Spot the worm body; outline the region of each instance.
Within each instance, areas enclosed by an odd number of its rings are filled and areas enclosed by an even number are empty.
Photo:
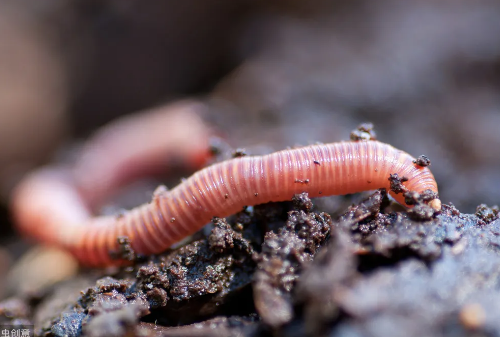
[[[141,113],[124,116],[98,131],[85,145],[76,163],[72,168],[75,181],[74,183],[83,199],[92,206],[101,204],[120,187],[140,177],[162,173],[174,162],[178,161],[193,169],[197,169],[203,165],[209,157],[207,147],[208,139],[213,133],[199,116],[205,113],[206,108],[203,104],[195,101],[187,100],[147,110]]]
[[[241,210],[243,206],[291,199],[294,194],[306,192],[312,197],[352,193],[381,188],[389,189],[389,175],[396,173],[409,179],[404,184],[408,190],[418,192],[429,190],[437,193],[437,185],[430,169],[413,164],[414,157],[389,145],[375,141],[359,142],[344,142],[310,146],[278,152],[263,156],[236,158],[210,166],[199,171],[173,189],[155,192],[151,202],[130,210],[125,215],[92,218],[85,207],[85,203],[75,189],[70,176],[50,170],[34,176],[18,189],[18,198],[23,200],[21,207],[30,208],[16,211],[19,226],[24,232],[45,241],[63,246],[77,256],[83,263],[93,266],[101,266],[114,263],[109,253],[118,249],[117,237],[122,236],[128,237],[134,250],[142,255],[160,253],[176,242],[197,231],[215,216],[224,217]],[[49,187],[58,192],[60,197],[73,206],[64,209],[54,209],[55,198],[41,202]],[[400,195],[393,195],[399,203],[404,204],[404,198]],[[440,203],[437,198],[431,206],[440,210]]]

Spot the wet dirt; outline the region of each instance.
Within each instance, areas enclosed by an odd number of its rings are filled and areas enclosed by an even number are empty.
[[[264,205],[245,210],[227,220],[214,218],[211,232],[204,238],[162,255],[151,257],[135,266],[101,274],[57,285],[52,291],[29,298],[0,301],[0,323],[10,324],[35,322],[40,336],[234,336],[399,336],[404,329],[406,336],[436,335],[453,336],[469,335],[473,331],[478,337],[500,329],[496,314],[500,297],[498,284],[500,265],[500,221],[497,209],[482,205],[476,214],[463,214],[451,205],[444,205],[441,213],[423,218],[416,218],[405,212],[397,212],[384,191],[376,191],[363,201],[350,207],[338,218],[332,219],[328,213],[320,212],[306,194],[296,195],[292,202]],[[273,224],[271,230],[262,223]]]

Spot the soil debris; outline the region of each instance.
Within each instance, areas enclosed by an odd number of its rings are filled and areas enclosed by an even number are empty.
[[[423,167],[429,166],[431,165],[431,161],[430,160],[427,156],[423,155],[420,155],[417,159],[412,162],[416,164],[417,165]]]
[[[408,181],[408,178],[403,176],[404,177],[398,177],[400,176],[396,173],[392,174],[391,173],[389,178],[388,178],[390,182],[390,190],[397,194],[403,193],[407,191],[406,187],[402,184],[407,181]]]
[[[150,258],[148,262],[137,266],[135,277],[123,270],[122,274],[127,276],[121,279],[106,277],[99,279],[94,287],[88,288],[80,297],[73,306],[68,307],[61,315],[52,322],[51,327],[41,331],[43,335],[65,336],[79,336],[81,332],[86,336],[122,336],[136,333],[139,319],[164,325],[186,324],[210,317],[217,313],[224,313],[224,307],[230,305],[231,297],[237,294],[238,299],[250,296],[251,274],[255,265],[252,259],[253,250],[249,242],[231,228],[224,219],[214,219],[214,227],[207,240],[196,241],[164,255]],[[251,312],[251,300],[249,305],[240,307],[242,312]]]
[[[130,243],[129,238],[125,236],[117,237],[117,240],[119,247],[117,252],[109,252],[110,256],[115,259],[122,259],[134,263],[144,261],[145,257],[138,254],[134,251]]]
[[[401,177],[396,173],[390,175],[389,179],[390,183],[390,190],[397,194],[403,193],[405,199],[405,203],[413,207],[408,210],[408,215],[414,220],[427,221],[431,219],[440,212],[433,207],[431,207],[429,202],[439,197],[438,194],[430,190],[425,190],[424,192],[420,193],[414,191],[410,191],[402,184],[408,180],[406,177]]]
[[[232,152],[232,158],[236,158],[243,157],[248,155],[246,151],[246,149],[242,148],[238,148]]]
[[[276,233],[268,232],[265,237],[261,253],[255,255],[254,259],[257,263],[257,271],[255,272],[253,289],[256,308],[265,323],[273,327],[277,327],[292,320],[292,310],[291,293],[303,268],[312,261],[318,250],[327,240],[330,232],[331,218],[327,213],[309,213],[312,207],[312,203],[306,193],[296,195],[293,199],[296,210],[290,211],[288,220],[285,226]]]
[[[497,206],[489,207],[485,204],[480,204],[476,209],[475,215],[485,224],[487,224],[497,219],[498,217],[499,211],[499,207]]]
[[[199,240],[136,265],[132,271],[125,269],[110,277],[101,277],[75,300],[63,292],[64,284],[52,295],[36,300],[10,299],[0,303],[0,322],[35,322],[40,336],[52,337],[109,336],[246,336],[341,336],[366,331],[371,335],[397,336],[403,328],[408,336],[439,335],[451,336],[464,335],[471,331],[484,335],[488,331],[500,331],[500,326],[494,314],[500,310],[500,293],[496,286],[500,268],[500,220],[495,207],[479,206],[477,215],[462,214],[452,205],[443,205],[441,214],[416,219],[410,212],[393,212],[385,190],[378,190],[349,208],[338,219],[332,220],[329,214],[313,210],[314,201],[305,194],[294,195],[293,201],[248,207],[229,219],[213,218],[211,234]],[[415,209],[433,195],[411,196],[416,202]]]
[[[350,133],[350,139],[353,141],[360,141],[377,140],[376,134],[374,130],[374,125],[371,123],[363,123],[359,125],[358,126],[358,127]]]

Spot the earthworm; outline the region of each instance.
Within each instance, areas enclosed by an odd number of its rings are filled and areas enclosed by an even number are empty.
[[[428,190],[437,193],[437,184],[430,170],[414,163],[410,155],[391,146],[377,141],[360,141],[325,144],[285,150],[262,156],[250,156],[235,158],[206,167],[185,180],[172,190],[158,189],[154,194],[151,202],[137,207],[122,215],[91,218],[75,188],[70,175],[50,170],[35,175],[18,189],[17,223],[24,232],[44,241],[64,247],[73,253],[82,263],[92,266],[102,266],[119,263],[110,257],[110,252],[118,251],[117,237],[128,237],[135,252],[146,255],[160,253],[175,243],[200,229],[214,217],[226,217],[241,210],[244,206],[288,200],[295,194],[305,192],[311,197],[346,194],[382,188],[390,189],[389,175],[395,173],[408,179],[403,184],[408,190],[419,193]],[[439,211],[442,205],[438,198],[428,204]],[[404,204],[404,196],[390,192],[399,203]],[[72,203],[73,207],[63,208],[54,205],[63,200],[65,204]],[[48,201],[48,187],[53,189]]]
[[[209,156],[208,147],[209,139],[214,133],[200,117],[205,113],[206,108],[204,104],[191,100],[184,100],[178,102],[125,116],[100,129],[90,140],[86,142],[72,170],[75,181],[84,200],[95,205],[100,205],[113,194],[116,190],[124,185],[141,177],[162,173],[174,163],[178,162],[190,169],[197,169],[204,165]]]

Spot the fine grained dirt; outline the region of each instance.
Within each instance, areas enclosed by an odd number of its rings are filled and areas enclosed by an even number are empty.
[[[296,195],[292,202],[265,205],[247,208],[228,220],[215,218],[210,233],[206,237],[128,268],[83,276],[31,297],[10,299],[0,303],[0,323],[19,324],[34,323],[41,336],[322,336],[400,336],[403,330],[407,336],[439,335],[452,336],[469,335],[472,331],[476,336],[497,335],[500,331],[500,324],[496,317],[499,309],[500,293],[498,284],[500,269],[500,221],[497,209],[481,205],[475,214],[462,214],[453,205],[444,205],[441,213],[428,218],[411,217],[405,212],[395,212],[384,191],[377,191],[364,200],[349,207],[343,215],[333,221],[328,213],[316,211],[306,194]]]

